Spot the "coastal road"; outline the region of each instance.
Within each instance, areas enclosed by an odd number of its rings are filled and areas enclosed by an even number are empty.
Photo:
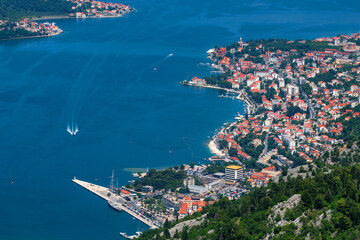
[[[303,95],[308,106],[311,117],[314,117],[316,115],[314,110],[309,99],[307,95],[302,89],[300,86],[301,93],[303,94]]]
[[[268,149],[268,139],[269,133],[267,133],[265,140],[265,146],[264,151],[264,155],[267,153]]]

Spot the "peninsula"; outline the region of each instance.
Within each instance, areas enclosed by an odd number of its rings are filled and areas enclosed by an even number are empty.
[[[54,36],[64,32],[54,23],[38,23],[37,20],[68,18],[92,18],[115,17],[120,17],[135,10],[129,6],[118,3],[84,0],[52,0],[52,3],[44,3],[38,0],[32,1],[31,6],[28,4],[27,0],[18,0],[13,3],[16,7],[15,10],[11,8],[6,8],[6,2],[0,9],[0,40],[19,39],[23,38],[44,37]],[[8,6],[13,6],[9,2]]]

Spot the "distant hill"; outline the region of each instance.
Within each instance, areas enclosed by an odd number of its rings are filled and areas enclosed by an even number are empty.
[[[48,16],[61,15],[69,13],[73,4],[71,1],[63,0],[0,0],[0,19],[10,19],[14,20],[21,19],[27,17],[33,17]]]

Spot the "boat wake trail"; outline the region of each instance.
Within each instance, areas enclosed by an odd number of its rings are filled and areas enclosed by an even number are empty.
[[[174,55],[175,54],[171,53],[169,54],[160,60],[156,62],[150,67],[149,66],[150,69],[157,66],[158,65],[168,59]]]
[[[77,122],[76,124],[73,120],[70,125],[69,123],[67,126],[67,133],[68,131],[71,135],[75,136],[73,135],[76,135],[79,130],[77,124]]]
[[[87,103],[86,98],[90,95],[89,91],[90,89],[94,92],[98,87],[92,86],[94,87],[90,88],[92,83],[96,77],[97,66],[99,66],[105,61],[105,57],[100,62],[97,58],[92,57],[82,69],[77,78],[77,80],[74,84],[70,92],[68,99],[68,110],[69,114],[67,122],[66,130],[70,135],[75,136],[79,132],[78,121],[80,111],[83,105]],[[84,126],[81,127],[84,129]]]
[[[139,87],[144,88],[144,86],[142,82],[143,76],[145,73],[151,70],[157,71],[157,66],[161,63],[165,61],[174,55],[173,53],[170,53],[158,61],[157,61],[148,67],[146,67],[141,71],[139,72],[137,76],[137,80],[136,81]]]

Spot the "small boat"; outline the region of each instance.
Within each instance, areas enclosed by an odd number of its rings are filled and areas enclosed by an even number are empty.
[[[132,236],[128,236],[126,233],[122,232],[120,232],[120,235],[126,239],[133,239],[133,237]]]
[[[132,239],[137,238],[143,233],[139,231],[137,231],[135,235],[132,235],[130,236],[123,232],[120,232],[120,235],[125,238],[128,239]]]
[[[152,69],[155,71],[157,71],[157,68]]]
[[[114,201],[109,200],[108,202],[109,206],[110,206],[114,209],[118,211],[122,211],[122,209],[119,204]]]

